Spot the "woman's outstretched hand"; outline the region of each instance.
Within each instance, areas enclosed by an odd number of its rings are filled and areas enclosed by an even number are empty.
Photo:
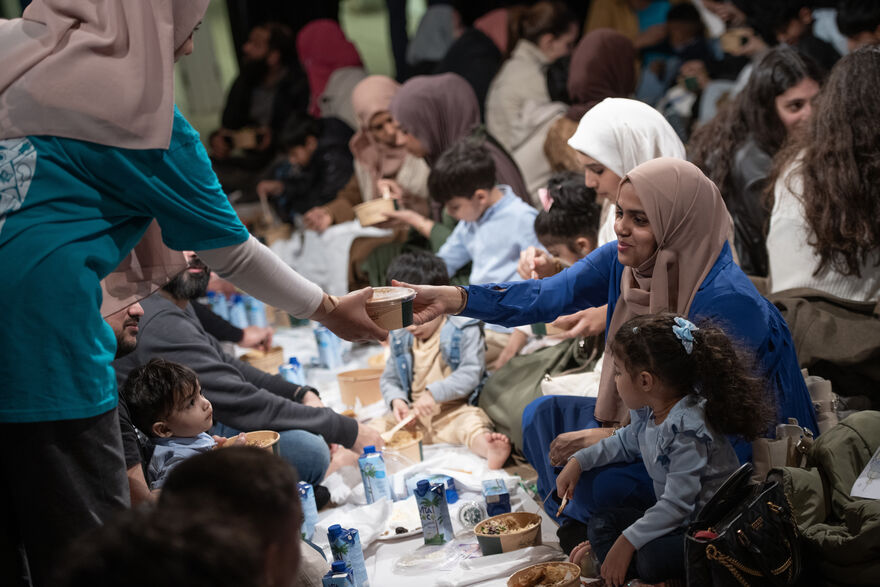
[[[605,329],[607,310],[607,306],[603,306],[596,308],[588,308],[570,315],[562,316],[552,323],[564,332],[554,335],[555,338],[567,339],[582,336],[592,336],[603,333]]]
[[[414,322],[420,325],[439,316],[457,312],[460,308],[462,300],[460,290],[453,286],[437,286],[415,285],[392,280],[392,286],[399,287],[406,287],[415,290],[417,295],[413,303]]]

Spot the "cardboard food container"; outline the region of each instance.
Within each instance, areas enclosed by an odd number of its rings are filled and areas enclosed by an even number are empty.
[[[366,309],[369,316],[378,326],[387,330],[395,330],[411,325],[413,321],[413,302],[417,293],[412,289],[404,287],[375,287],[372,298],[366,302]]]
[[[279,456],[279,450],[278,443],[280,439],[280,435],[277,431],[267,430],[261,430],[257,431],[246,432],[246,446],[254,446],[258,448],[263,448]],[[223,444],[223,447],[233,446],[232,442],[237,440],[237,436],[228,438],[226,443]]]
[[[379,383],[383,369],[359,369],[338,373],[337,379],[343,404],[349,407],[354,407],[358,398],[362,406],[373,404],[382,400],[382,396]]]
[[[284,355],[282,346],[274,346],[267,352],[256,350],[250,351],[242,355],[239,359],[244,362],[249,364],[254,367],[270,374],[278,374],[278,369],[284,362]]]
[[[353,209],[361,225],[365,227],[379,224],[388,220],[387,213],[398,209],[397,200],[389,198],[379,198],[356,205]]]
[[[514,512],[491,517],[479,523],[474,529],[479,545],[484,556],[513,551],[519,549],[542,544],[541,525],[541,515],[525,512]],[[491,533],[489,529],[500,525],[504,528],[503,533],[495,534]]]
[[[423,452],[422,447],[423,435],[421,431],[410,432],[404,429],[395,433],[389,442],[387,443],[384,450],[393,451],[402,456],[406,457],[414,463],[422,462],[423,458]]]
[[[576,587],[580,585],[580,568],[574,563],[558,561],[537,564],[518,571],[508,579],[507,587],[534,587],[538,585],[550,587]]]

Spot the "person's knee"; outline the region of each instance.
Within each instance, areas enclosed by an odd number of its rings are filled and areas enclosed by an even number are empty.
[[[313,485],[320,483],[330,463],[330,455],[329,448],[325,440],[319,435],[301,430],[288,430],[280,432],[280,456],[292,464],[297,470],[301,480],[308,482]]]

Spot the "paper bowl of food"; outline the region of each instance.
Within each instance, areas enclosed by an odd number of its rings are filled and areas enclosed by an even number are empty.
[[[276,431],[268,430],[245,432],[246,437],[245,446],[252,446],[258,448],[263,448],[274,453],[277,457],[279,453],[278,442],[280,438],[280,434]],[[234,443],[238,437],[231,437],[222,445],[226,447],[238,445]]]
[[[380,387],[380,378],[384,369],[369,368],[371,369],[359,369],[342,372],[337,375],[337,381],[339,385],[341,399],[344,405],[353,408],[359,399],[361,407],[382,401],[382,395]]]
[[[283,349],[281,346],[274,346],[269,351],[253,350],[242,355],[238,358],[244,362],[249,364],[254,367],[270,374],[277,374],[279,366],[285,363]]]
[[[365,303],[368,316],[379,326],[387,330],[395,330],[411,325],[413,321],[413,301],[417,293],[412,289],[404,287],[375,287],[372,298]]]
[[[541,517],[537,514],[525,512],[514,512],[491,517],[481,522],[475,526],[474,531],[483,555],[489,555],[507,552],[531,546],[542,545],[541,524]]]
[[[389,220],[387,214],[394,211],[398,208],[397,204],[397,200],[389,198],[379,198],[358,205],[353,208],[357,218],[362,226],[372,226]]]
[[[537,564],[521,570],[512,575],[507,583],[508,587],[576,587],[580,585],[580,568],[572,562],[550,562]]]
[[[406,429],[402,429],[397,431],[391,439],[385,444],[385,451],[393,451],[402,456],[406,457],[414,463],[422,462],[423,458],[423,452],[422,447],[423,435],[421,431],[412,432]]]

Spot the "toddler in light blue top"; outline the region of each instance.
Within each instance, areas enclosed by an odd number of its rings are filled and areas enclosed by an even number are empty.
[[[183,460],[200,453],[212,450],[217,444],[216,440],[206,433],[213,426],[213,412],[212,405],[203,394],[196,373],[184,365],[157,358],[131,371],[121,391],[136,427],[147,436],[155,447],[147,469],[147,481],[151,489],[160,489],[170,471]],[[234,442],[244,444],[246,435],[242,434]]]
[[[642,459],[654,485],[657,502],[645,511],[617,510],[595,514],[588,524],[589,545],[602,563],[601,573],[607,584],[620,585],[633,576],[652,583],[684,577],[684,528],[739,464],[726,433],[753,439],[766,433],[774,416],[764,400],[766,382],[756,375],[721,329],[708,324],[698,327],[675,313],[639,316],[622,325],[610,346],[618,394],[631,411],[631,421],[611,436],[574,454],[556,480],[558,495],[571,497],[582,471],[614,463],[630,463]],[[573,550],[572,557],[583,556],[587,543]]]

